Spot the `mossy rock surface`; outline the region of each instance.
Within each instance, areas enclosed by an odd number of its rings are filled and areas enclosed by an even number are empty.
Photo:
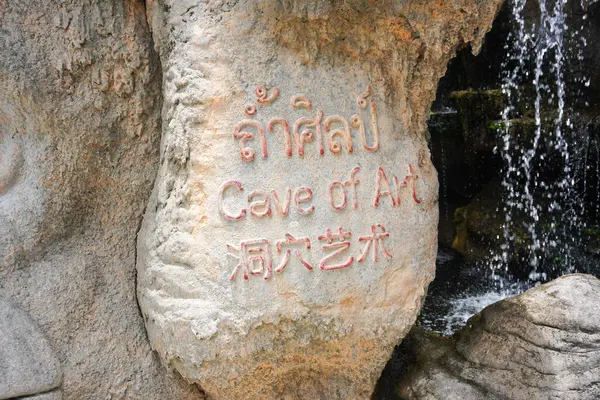
[[[489,122],[500,119],[502,111],[506,104],[506,100],[500,89],[480,91],[468,90],[452,92],[450,96],[456,107],[460,121],[462,133],[465,141],[473,146],[475,150],[492,149],[495,145],[495,140],[488,127]]]

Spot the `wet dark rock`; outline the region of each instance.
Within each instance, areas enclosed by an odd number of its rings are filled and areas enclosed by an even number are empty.
[[[490,123],[495,120],[499,119],[506,104],[506,100],[500,89],[479,91],[469,90],[452,92],[450,96],[456,106],[461,124],[462,133],[465,141],[472,148],[473,152],[490,151],[496,146],[496,142],[493,129],[490,129]]]
[[[600,255],[600,226],[593,226],[585,229],[584,228],[583,235],[585,243],[585,248],[587,252],[596,255]]]
[[[505,216],[502,210],[503,204],[502,197],[503,189],[500,181],[494,180],[487,184],[474,198],[469,205],[455,209],[454,216],[455,235],[452,244],[452,248],[468,260],[477,261],[489,259],[492,254],[500,254],[500,245],[504,234],[503,227]],[[510,259],[517,259],[519,254],[526,252],[530,239],[523,223],[519,220],[514,222],[515,230],[515,237],[514,246],[510,250]]]

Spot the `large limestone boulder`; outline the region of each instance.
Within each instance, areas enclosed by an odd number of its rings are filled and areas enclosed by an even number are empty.
[[[590,275],[567,275],[544,285],[531,289],[523,294],[491,305],[469,320],[466,327],[450,338],[442,338],[422,332],[410,333],[417,349],[417,362],[399,385],[401,397],[405,399],[459,399],[464,400],[487,399],[566,399],[600,399],[600,280]]]
[[[164,362],[217,398],[367,398],[396,343],[412,326],[434,272],[437,243],[437,176],[427,148],[426,120],[437,82],[457,47],[473,41],[475,51],[498,9],[499,1],[466,1],[440,2],[286,1],[265,0],[236,2],[148,1],[148,11],[164,74],[163,134],[159,172],[139,237],[138,252],[138,297],[151,343]]]
[[[136,236],[156,172],[160,139],[161,75],[157,56],[153,50],[143,2],[134,0],[20,1],[0,1],[0,295],[9,299],[36,322],[58,357],[63,371],[62,391],[64,399],[174,399],[197,398],[197,391],[179,378],[168,375],[150,348],[135,297],[135,252]],[[15,325],[7,325],[1,314],[0,353],[15,350],[3,347],[6,329],[24,343],[31,339]],[[19,383],[37,385],[50,390],[55,378],[47,379],[36,369]],[[8,363],[14,368],[31,365],[32,357],[42,363],[44,355],[19,352]],[[0,376],[8,376],[17,370],[6,370],[3,358],[0,362]],[[7,387],[0,378],[0,394]],[[48,399],[54,395],[47,393],[37,397]]]

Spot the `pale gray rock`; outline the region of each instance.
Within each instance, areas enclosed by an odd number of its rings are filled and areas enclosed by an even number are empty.
[[[414,322],[434,270],[437,245],[438,184],[427,146],[426,119],[436,86],[456,48],[472,41],[475,51],[499,8],[500,1],[407,2],[403,1],[194,1],[148,1],[148,12],[164,72],[163,134],[159,172],[138,240],[138,297],[152,345],[165,363],[216,398],[368,398],[397,341],[405,335]]]
[[[24,397],[19,399],[20,400],[62,400],[62,396],[60,392],[56,391],[51,391],[53,392],[44,393],[36,395]]]
[[[136,235],[156,172],[160,137],[161,77],[158,59],[153,50],[143,2],[131,0],[82,1],[0,0],[0,293],[34,319],[60,360],[63,373],[62,391],[64,399],[198,399],[198,391],[163,368],[149,346],[135,296],[135,251]]]
[[[59,362],[50,345],[34,321],[25,313],[17,308],[8,300],[0,298],[0,399],[7,399],[15,397],[26,396],[52,391],[60,386],[62,376]]]
[[[424,332],[411,334],[417,341],[417,364],[399,385],[401,396],[406,399],[513,399],[517,400],[544,399],[600,399],[600,280],[590,275],[568,275],[527,291],[519,296],[503,300],[488,307],[468,321],[467,325],[452,338],[441,338]]]

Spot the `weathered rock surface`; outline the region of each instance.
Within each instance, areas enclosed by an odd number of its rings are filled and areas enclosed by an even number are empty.
[[[590,275],[567,275],[544,285],[531,289],[523,294],[491,305],[469,320],[466,327],[449,339],[421,332],[410,333],[417,343],[417,364],[399,385],[401,397],[407,399],[579,399],[600,399],[600,280]]]
[[[64,399],[174,399],[197,398],[197,392],[180,378],[167,375],[150,348],[135,299],[135,249],[136,235],[156,172],[160,131],[160,69],[152,44],[142,1],[8,1],[0,1],[0,293],[28,314],[39,326],[59,359],[63,373],[62,391]],[[38,373],[37,381],[22,381],[24,385],[45,382]],[[47,393],[39,398],[51,398],[55,394]],[[26,342],[36,337],[19,336]]]
[[[24,313],[7,300],[0,298],[0,399],[7,399],[15,397],[34,395],[52,391],[60,387],[62,375],[59,361],[38,326]]]
[[[319,1],[261,1],[227,2],[149,1],[148,10],[164,73],[163,137],[159,172],[138,240],[138,296],[152,346],[167,364],[217,398],[367,398],[395,344],[412,326],[434,271],[437,242],[437,175],[431,163],[426,140],[426,120],[437,82],[457,47],[473,41],[476,51],[498,8],[500,1],[407,2]]]

